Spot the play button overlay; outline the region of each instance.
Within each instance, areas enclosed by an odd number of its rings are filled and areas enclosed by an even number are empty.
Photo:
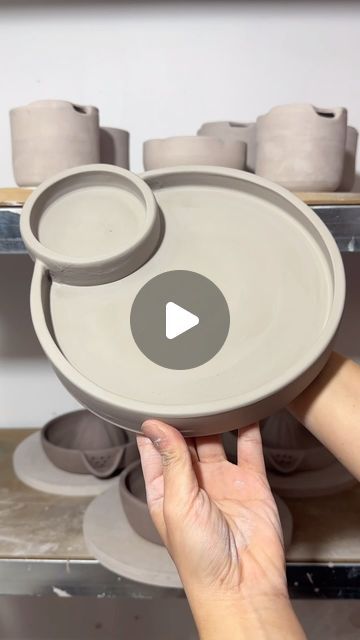
[[[174,270],[155,276],[142,287],[136,296],[132,305],[130,317],[131,332],[137,346],[146,357],[156,364],[170,369],[183,370],[200,366],[212,359],[222,347],[227,337],[230,324],[230,316],[228,306],[224,296],[218,287],[209,279],[195,272],[183,270]]]
[[[199,317],[190,312],[173,302],[166,303],[166,337],[171,340],[175,338],[199,324]]]

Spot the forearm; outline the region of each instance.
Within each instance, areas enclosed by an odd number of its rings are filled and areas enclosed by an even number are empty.
[[[225,602],[220,599],[213,602],[197,601],[190,603],[199,634],[200,640],[251,640],[307,640],[304,632],[295,614],[288,598],[280,599],[259,598],[251,601],[236,600],[229,602]]]
[[[333,353],[324,369],[310,386],[288,406],[290,412],[301,422],[344,464],[352,474],[360,480],[360,366],[338,354]]]

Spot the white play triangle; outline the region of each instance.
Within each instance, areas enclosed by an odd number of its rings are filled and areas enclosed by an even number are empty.
[[[199,317],[173,302],[168,302],[166,305],[166,338],[171,340],[182,334],[199,324]]]

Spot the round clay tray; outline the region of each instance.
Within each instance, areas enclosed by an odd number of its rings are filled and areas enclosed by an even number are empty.
[[[118,477],[106,479],[100,479],[90,474],[85,474],[71,473],[59,468],[52,463],[46,455],[42,445],[40,432],[36,432],[23,440],[16,449],[13,456],[13,465],[16,476],[26,485],[36,490],[50,494],[74,497],[85,496],[97,496],[116,484],[116,490],[118,485]]]
[[[147,505],[145,483],[140,462],[135,462],[127,467],[121,474],[119,484],[120,496],[123,508],[129,523],[133,530],[139,535],[150,542],[155,544],[164,545],[154,525]]]
[[[72,238],[73,216],[77,218],[77,210],[92,202],[89,191],[103,199],[96,225],[102,229],[102,218],[108,199],[104,181],[108,168],[101,165],[66,173],[65,186],[70,190],[63,196],[64,178],[56,178],[50,185],[51,205],[44,185],[27,200],[22,227],[25,242],[36,261],[32,285],[31,307],[34,326],[41,344],[63,383],[76,398],[93,412],[118,425],[138,432],[143,419],[157,417],[169,422],[189,436],[225,432],[268,416],[287,404],[311,382],[327,361],[343,309],[345,292],[344,270],[340,254],[330,233],[314,212],[286,190],[246,172],[220,168],[186,167],[149,172],[143,176],[145,182],[120,169],[114,170],[149,195],[151,189],[159,206],[150,210],[161,218],[161,236],[150,258],[152,243],[146,246],[146,257],[124,270],[123,261],[116,281],[106,266],[99,274],[89,267],[89,280],[105,283],[92,286],[69,286],[69,272],[55,269],[29,237],[33,216],[40,231],[44,229],[44,242],[61,236],[61,251],[70,253],[77,246]],[[177,369],[157,364],[143,353],[134,340],[130,318],[135,299],[144,286],[169,272],[183,271],[212,282],[227,303],[230,320],[227,336],[218,352],[199,366]],[[104,253],[106,246],[102,233],[91,229],[89,246],[77,232],[76,241],[89,260],[91,246]],[[213,323],[216,331],[216,315],[209,314],[195,329],[201,338],[203,325]],[[122,230],[130,221],[129,208],[123,216],[121,196],[118,209]],[[95,186],[100,171],[102,189],[98,193]],[[165,316],[165,308],[158,308],[156,299],[149,301]],[[85,268],[81,273],[82,284],[87,281]]]
[[[150,542],[136,533],[128,521],[118,489],[114,486],[93,500],[84,514],[83,531],[85,542],[89,553],[93,556],[105,567],[121,576],[150,585],[174,588],[182,588],[182,584],[176,568],[165,546]],[[283,531],[285,550],[289,547],[292,536],[293,520],[290,512],[284,501],[275,496]]]
[[[114,486],[103,494],[92,501],[85,512],[83,522],[83,530],[85,542],[89,553],[99,561],[105,567],[121,576],[143,583],[158,586],[173,588],[182,588],[182,584],[176,568],[166,548],[148,541],[140,536],[134,531],[129,523],[120,498],[118,486]]]
[[[55,466],[71,473],[84,474],[91,474],[99,478],[108,478],[124,469],[127,465],[138,459],[138,450],[135,442],[130,443],[126,432],[122,429],[113,425],[85,410],[81,410],[62,415],[52,420],[44,426],[41,432],[42,445],[47,456]]]

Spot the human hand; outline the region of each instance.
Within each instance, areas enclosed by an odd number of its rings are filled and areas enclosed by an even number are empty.
[[[238,465],[232,464],[226,458],[220,435],[186,440],[175,428],[155,420],[150,420],[143,424],[143,436],[137,437],[145,481],[149,508],[156,527],[177,567],[199,628],[203,629],[215,606],[218,615],[220,601],[227,611],[244,611],[244,602],[247,617],[254,615],[254,607],[266,610],[273,619],[282,608],[286,609],[284,616],[292,619],[293,615],[288,601],[282,533],[277,508],[266,478],[259,426],[254,424],[238,432]],[[305,637],[301,634],[283,637]],[[282,637],[277,628],[277,638]],[[226,637],[222,626],[222,638]]]

